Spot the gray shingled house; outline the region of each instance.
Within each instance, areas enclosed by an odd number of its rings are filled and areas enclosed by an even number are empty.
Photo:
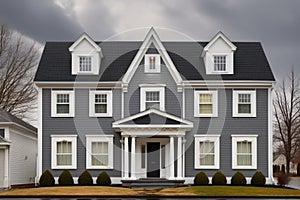
[[[37,144],[37,129],[24,121],[14,116],[0,108],[0,188],[20,187],[25,185],[34,184],[36,176]]]
[[[259,42],[232,42],[220,31],[209,42],[162,42],[155,30],[151,28],[142,42],[125,41],[112,41],[96,42],[85,33],[74,42],[47,42],[35,77],[35,83],[38,88],[38,115],[39,121],[38,136],[38,176],[45,170],[50,170],[57,178],[64,168],[69,170],[76,179],[87,168],[94,178],[102,171],[106,171],[111,177],[113,183],[132,182],[139,180],[175,180],[191,184],[196,173],[203,171],[210,177],[219,169],[229,178],[237,171],[242,172],[248,179],[258,170],[264,173],[268,182],[272,183],[272,124],[271,115],[272,89],[275,80],[262,46]]]

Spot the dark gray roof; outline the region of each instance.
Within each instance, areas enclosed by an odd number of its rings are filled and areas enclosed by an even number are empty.
[[[260,42],[234,42],[232,43],[238,47],[234,55],[234,75],[206,75],[203,59],[200,56],[207,42],[163,42],[163,44],[167,50],[174,64],[184,80],[218,80],[221,78],[224,80],[258,80],[275,81],[274,77],[267,59]],[[83,76],[79,76],[71,75],[71,55],[68,49],[72,44],[74,42],[47,42],[44,49],[35,78],[35,81],[48,81],[46,82],[56,81],[116,81],[120,80],[127,70],[142,43],[143,42],[113,42],[96,42],[102,49],[104,57],[101,63],[100,71],[99,75]]]
[[[2,109],[0,109],[0,122],[8,122],[6,123],[12,122],[22,126],[31,130],[35,132],[37,132],[37,128],[35,128],[35,127],[20,119],[13,115]]]

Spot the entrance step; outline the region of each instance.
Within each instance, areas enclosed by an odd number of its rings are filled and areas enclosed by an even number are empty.
[[[171,180],[155,178],[142,178],[144,179],[132,180],[122,180],[122,185],[123,187],[138,188],[159,188],[176,187],[181,186],[184,184],[185,180]]]

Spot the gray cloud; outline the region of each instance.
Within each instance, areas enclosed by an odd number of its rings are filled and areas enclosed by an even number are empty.
[[[0,1],[0,21],[7,24],[11,27],[17,30],[21,33],[34,39],[41,42],[52,40],[68,40],[73,39],[77,37],[83,32],[83,28],[76,20],[75,16],[70,12],[69,13],[65,10],[57,5],[52,1],[28,0],[25,1],[13,0],[4,1]]]

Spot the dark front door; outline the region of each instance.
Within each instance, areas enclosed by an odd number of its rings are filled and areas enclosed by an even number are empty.
[[[160,177],[160,143],[158,142],[148,142],[147,145],[147,177]]]

